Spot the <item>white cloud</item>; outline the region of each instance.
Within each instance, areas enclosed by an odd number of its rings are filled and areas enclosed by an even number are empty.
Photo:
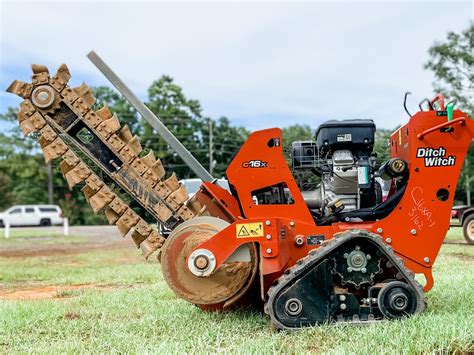
[[[235,122],[254,129],[298,123],[306,123],[315,126],[326,118],[374,118],[379,126],[390,128],[407,120],[401,104],[404,91],[414,92],[413,103],[431,94],[432,75],[421,68],[427,59],[427,50],[434,40],[443,39],[448,30],[459,31],[466,27],[472,15],[472,3],[429,3],[425,2],[371,3],[342,2],[330,3],[239,3],[73,2],[34,2],[1,2],[1,63],[2,77],[10,77],[6,70],[16,72],[34,62],[45,63],[52,69],[64,61],[70,67],[76,83],[84,81],[94,85],[107,83],[85,56],[90,49],[95,49],[138,94],[144,95],[149,84],[163,73],[173,76],[189,96],[200,100],[207,114],[214,116],[227,115]]]

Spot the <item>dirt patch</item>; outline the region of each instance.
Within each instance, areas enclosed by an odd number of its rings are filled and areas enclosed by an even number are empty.
[[[80,319],[81,317],[81,315],[73,312],[67,312],[66,314],[65,312],[64,319],[67,320],[73,320]]]
[[[82,285],[53,285],[36,287],[8,289],[0,289],[0,300],[33,300],[56,299],[63,299],[77,296],[80,291],[88,289],[105,290],[112,290],[120,287],[110,285],[88,284],[84,284]]]
[[[101,250],[129,249],[131,244],[128,240],[117,240],[117,242],[112,243],[90,244],[69,245],[57,246],[30,246],[26,248],[19,249],[1,250],[0,253],[0,257],[9,258],[15,258],[34,257],[43,256],[66,255],[72,255],[90,251]]]
[[[468,255],[460,253],[455,253],[451,254],[448,254],[455,257],[461,260],[470,262],[474,262],[474,256],[472,255]]]
[[[451,240],[445,239],[443,242],[443,244],[451,244],[458,245],[471,246],[464,240]]]

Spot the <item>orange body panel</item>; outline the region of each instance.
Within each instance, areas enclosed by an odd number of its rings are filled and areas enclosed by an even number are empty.
[[[216,256],[217,267],[241,244],[252,242],[260,244],[262,292],[265,293],[272,282],[311,250],[320,246],[319,241],[331,239],[336,233],[350,229],[366,229],[381,236],[405,262],[413,272],[425,274],[426,279],[425,292],[433,286],[431,269],[449,227],[451,210],[458,178],[468,149],[474,136],[474,122],[460,111],[454,111],[454,121],[448,122],[446,116],[438,111],[428,111],[415,114],[407,124],[395,132],[390,138],[391,156],[403,158],[409,164],[409,179],[405,193],[396,208],[385,218],[378,221],[358,223],[337,223],[327,226],[317,226],[305,202],[283,155],[281,130],[276,128],[259,131],[251,134],[227,170],[227,176],[236,193],[240,204],[241,214],[233,224],[196,248],[209,249]],[[286,184],[294,200],[292,204],[257,205],[252,198],[252,191],[282,183]],[[239,226],[251,222],[262,223],[263,233],[258,236],[238,237]],[[440,166],[425,166],[436,160],[431,158],[443,159]],[[234,197],[227,199],[222,195],[221,203],[232,204]],[[303,238],[303,245],[295,244],[295,238]],[[427,161],[423,153],[431,154]]]

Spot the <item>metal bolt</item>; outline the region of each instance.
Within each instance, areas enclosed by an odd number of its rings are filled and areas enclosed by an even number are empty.
[[[358,246],[355,246],[355,250],[359,251],[360,250],[360,246],[356,245]]]
[[[423,259],[425,263],[429,263],[430,261],[429,257],[426,257]]]
[[[38,98],[42,101],[46,101],[49,97],[48,93],[46,92],[41,92],[38,94]]]
[[[267,248],[266,251],[267,254],[271,254],[272,253],[272,249],[271,248]]]
[[[371,260],[371,258],[372,258],[370,254],[367,254],[366,257],[367,260]]]
[[[270,226],[271,224],[272,223],[268,220],[266,220],[265,223],[267,226]]]
[[[344,253],[343,256],[346,260],[348,257],[348,253]]]
[[[378,228],[377,230],[377,234],[378,232],[379,234],[383,232],[383,229],[382,228]]]
[[[362,268],[361,271],[362,273],[366,273],[367,271],[367,269],[366,268]]]
[[[304,239],[301,237],[296,237],[294,242],[296,242],[294,243],[298,246],[302,246],[304,243]]]
[[[387,244],[391,244],[391,240],[392,242],[391,238],[386,238],[386,242]]]
[[[271,240],[271,238],[272,238],[270,234],[267,234],[266,237],[267,240]]]
[[[352,272],[352,267],[348,267],[347,270],[349,273]]]
[[[413,229],[409,232],[413,235],[416,235],[417,233],[416,229]]]
[[[340,298],[340,301],[344,302],[346,300],[346,296],[344,295],[340,295],[339,300]]]
[[[290,221],[290,226],[293,226],[291,227],[295,226],[295,222],[294,221]]]
[[[343,310],[345,310],[347,307],[345,303],[341,303],[340,305],[340,309]]]

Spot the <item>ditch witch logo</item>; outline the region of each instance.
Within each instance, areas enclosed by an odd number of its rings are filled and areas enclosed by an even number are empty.
[[[444,147],[440,147],[437,149],[429,147],[424,148],[418,148],[417,153],[417,158],[424,158],[424,163],[425,167],[435,167],[450,166],[454,166],[455,164],[456,157],[452,155],[447,157],[446,156],[446,150]]]

